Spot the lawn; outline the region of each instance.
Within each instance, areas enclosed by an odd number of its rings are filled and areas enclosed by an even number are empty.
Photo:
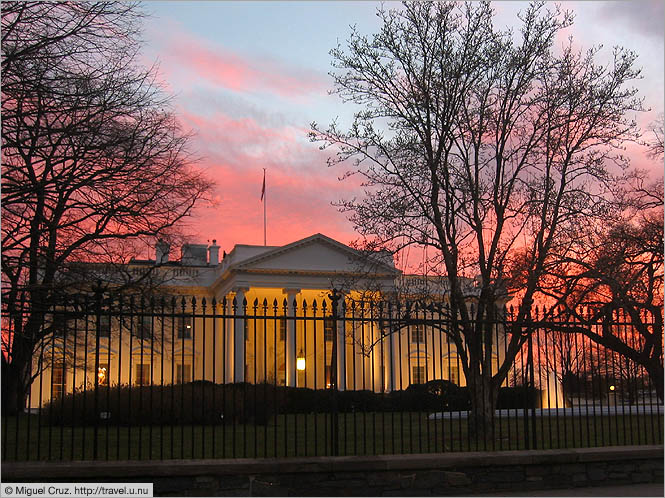
[[[313,456],[333,454],[331,429],[334,425],[332,415],[320,414],[279,415],[272,418],[268,425],[220,425],[214,426],[190,425],[116,426],[110,421],[100,420],[98,427],[49,426],[36,415],[2,418],[2,461],[22,460],[121,460]],[[526,425],[523,417],[500,418],[488,430],[487,437],[475,437],[466,419],[429,420],[426,412],[373,412],[339,414],[337,418],[337,455],[355,455],[490,450],[538,449],[663,443],[663,419],[657,415],[621,415],[600,417],[557,417],[553,415],[535,419],[535,445],[532,419]]]

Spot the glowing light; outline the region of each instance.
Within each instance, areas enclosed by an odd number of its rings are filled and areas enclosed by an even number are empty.
[[[306,363],[303,351],[301,349],[298,355],[296,363],[296,367],[298,371],[304,371],[306,367]]]
[[[610,385],[609,388],[610,391],[615,391],[615,389],[616,389],[614,385]]]
[[[98,368],[98,382],[99,384],[103,384],[105,383],[107,370],[106,367],[102,367]]]

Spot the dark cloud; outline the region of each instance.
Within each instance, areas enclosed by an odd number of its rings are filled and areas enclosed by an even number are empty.
[[[611,20],[615,22],[623,22],[629,29],[645,36],[656,37],[662,40],[665,32],[665,2],[662,0],[634,0],[630,1],[615,1],[603,3],[600,9],[600,14],[601,20]]]

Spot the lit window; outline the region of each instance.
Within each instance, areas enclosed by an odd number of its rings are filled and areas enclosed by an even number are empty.
[[[52,372],[52,398],[55,399],[60,397],[64,394],[65,388],[65,369],[63,364],[53,365]]]
[[[282,317],[278,319],[279,334],[279,340],[281,341],[285,341],[286,339],[287,326],[287,322],[285,317]]]
[[[332,342],[334,337],[334,324],[332,318],[328,318],[324,320],[324,337],[325,341]]]

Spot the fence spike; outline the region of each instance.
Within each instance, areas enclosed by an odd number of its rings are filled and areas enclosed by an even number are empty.
[[[307,305],[308,307],[307,301],[304,299],[303,298],[302,307],[303,311],[306,311],[307,309]]]

